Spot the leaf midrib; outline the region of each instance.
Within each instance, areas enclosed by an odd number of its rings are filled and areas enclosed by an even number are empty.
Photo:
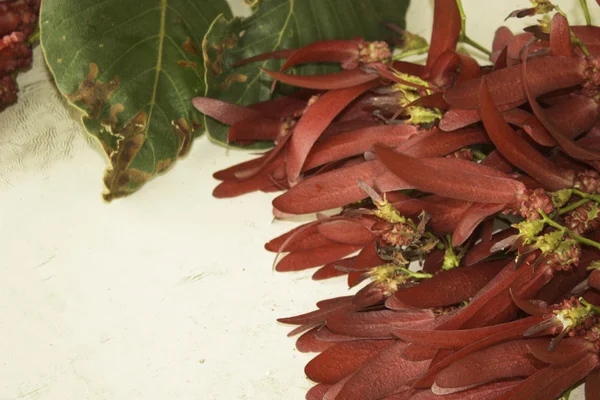
[[[161,0],[161,6],[160,4],[161,15],[160,26],[158,35],[159,39],[158,47],[157,62],[155,69],[155,78],[154,80],[152,96],[149,104],[150,106],[144,132],[144,136],[147,137],[149,128],[151,124],[151,122],[153,111],[156,101],[156,99],[158,84],[162,67],[163,57],[163,52],[164,44],[166,33],[166,15],[168,4],[168,0]]]

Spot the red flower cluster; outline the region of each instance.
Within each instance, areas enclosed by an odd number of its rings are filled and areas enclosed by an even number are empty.
[[[27,42],[31,34],[36,30],[41,0],[10,0],[0,3],[0,110],[11,104],[17,100],[17,86],[15,76],[16,72],[22,69],[27,68],[31,65],[32,57],[31,45]]]
[[[311,213],[342,207],[339,215],[319,218],[267,243],[266,250],[286,254],[276,266],[278,271],[296,271],[319,267],[312,278],[317,280],[346,275],[350,287],[367,282],[355,295],[320,301],[315,312],[280,320],[298,326],[292,333],[303,333],[296,344],[300,351],[320,353],[306,367],[305,373],[318,384],[307,393],[307,399],[486,400],[554,399],[585,379],[587,399],[596,399],[600,390],[600,229],[599,203],[600,137],[598,84],[600,47],[600,27],[569,25],[563,13],[556,13],[549,24],[515,36],[505,28],[498,28],[490,58],[491,66],[481,66],[470,56],[456,51],[457,42],[464,39],[459,8],[454,0],[436,0],[433,33],[426,66],[393,60],[381,43],[368,44],[361,40],[318,42],[300,49],[263,55],[251,59],[287,58],[281,71],[264,71],[280,82],[304,88],[295,95],[243,107],[201,97],[193,101],[201,112],[230,125],[229,140],[242,143],[270,139],[277,145],[261,157],[214,174],[221,182],[213,195],[226,198],[254,191],[287,190],[273,201],[276,216]],[[339,62],[342,72],[321,76],[301,76],[284,73],[297,63]],[[555,9],[548,0],[510,15],[521,17]]]

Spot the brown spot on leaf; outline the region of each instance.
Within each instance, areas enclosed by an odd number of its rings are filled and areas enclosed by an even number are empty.
[[[129,167],[143,145],[146,137],[144,132],[147,124],[147,116],[145,112],[141,111],[130,121],[121,128],[116,129],[115,124],[111,127],[113,135],[119,138],[117,141],[117,148],[112,151],[109,155],[110,165],[105,172],[104,181],[107,191],[103,196],[106,201],[111,201],[112,199],[125,196],[131,192],[129,188],[130,183],[142,184],[151,179],[152,175]]]
[[[89,66],[90,70],[85,80],[81,83],[76,91],[66,96],[72,102],[82,102],[87,106],[89,106],[88,114],[89,118],[95,119],[98,118],[100,110],[104,103],[108,100],[115,89],[117,89],[120,83],[118,77],[116,76],[110,81],[106,83],[97,80],[99,70],[97,65],[94,63],[90,63]]]
[[[236,34],[232,33],[230,36],[225,38],[219,43],[210,45],[210,48],[214,50],[216,55],[213,61],[209,56],[209,48],[208,42],[206,36],[204,39],[202,45],[202,49],[203,55],[207,69],[211,71],[215,75],[220,75],[223,71],[223,56],[225,49],[231,49],[235,47],[239,38]]]
[[[197,48],[195,44],[190,37],[187,37],[187,38],[183,45],[182,46],[183,50],[190,54],[196,55],[200,55],[200,53]]]
[[[240,73],[236,73],[227,77],[224,82],[220,85],[223,90],[225,90],[229,89],[229,88],[233,82],[243,83],[247,81],[248,77],[249,76]]]
[[[172,160],[170,157],[169,159],[163,160],[159,160],[156,165],[156,171],[157,173],[161,173],[168,169],[171,165],[172,164]]]
[[[180,138],[179,145],[178,156],[181,157],[185,156],[189,151],[191,146],[192,140],[192,133],[187,122],[183,117],[175,121],[172,121],[172,125],[175,129]]]
[[[181,60],[180,59],[177,63],[179,66],[184,67],[195,69],[197,68],[197,63],[189,61]]]

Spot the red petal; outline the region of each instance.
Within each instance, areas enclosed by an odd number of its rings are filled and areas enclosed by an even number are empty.
[[[528,81],[535,93],[541,94],[581,84],[585,79],[586,63],[584,59],[568,57],[538,57],[528,62]],[[527,99],[521,78],[520,65],[516,65],[489,73],[484,77],[488,85],[494,104],[498,105],[510,103],[523,104]],[[479,93],[483,77],[462,83],[446,91],[444,98],[451,106],[462,109],[476,109],[479,105]]]
[[[440,55],[448,50],[455,50],[461,30],[461,21],[459,11],[455,2],[450,0],[435,0],[434,5],[434,16],[433,27],[426,65],[426,71],[429,71]]]
[[[301,335],[296,342],[296,346],[297,350],[303,353],[315,352],[320,353],[333,346],[336,343],[323,341],[318,338],[316,334],[322,326],[318,326]]]
[[[441,271],[430,279],[424,280],[412,287],[404,289],[400,289],[393,295],[403,303],[411,306],[425,308],[434,308],[448,306],[460,303],[469,300],[479,292],[505,265],[505,261],[500,260],[498,261],[486,262],[469,267],[456,268],[446,271]]]
[[[521,183],[514,180],[486,175],[489,171],[483,171],[482,165],[449,158],[437,160],[419,160],[380,146],[375,146],[376,154],[386,167],[403,180],[425,192],[429,192],[446,197],[469,201],[492,203],[510,203],[514,201],[516,194],[523,191],[524,187]],[[461,165],[462,169],[448,168],[451,164]],[[469,166],[472,171],[465,171]],[[447,164],[446,168],[442,167],[443,164]],[[474,171],[481,170],[481,174]]]
[[[461,349],[479,341],[507,331],[513,331],[512,338],[518,338],[525,331],[542,320],[538,317],[528,317],[515,321],[491,326],[472,329],[448,330],[424,330],[406,329],[402,328],[393,330],[392,333],[401,339],[419,345],[433,348],[448,349]]]
[[[321,383],[334,384],[353,373],[385,347],[390,345],[395,341],[391,340],[358,340],[354,341],[337,343],[331,342],[327,343],[334,346],[329,348],[322,353],[311,360],[305,367],[305,373],[312,381]]]
[[[313,249],[302,250],[293,252],[287,255],[278,262],[275,269],[279,272],[283,272],[298,271],[311,268],[318,267],[337,260],[354,252],[360,250],[363,246],[350,245],[346,245],[334,243],[334,244],[324,246]]]
[[[487,81],[484,81],[481,87],[480,95],[481,99],[481,106],[480,110],[483,122],[490,137],[502,155],[514,165],[520,168],[546,187],[551,190],[558,190],[572,185],[572,181],[562,175],[555,165],[535,149],[519,135],[517,135],[504,119],[493,103],[490,93],[488,89]]]
[[[349,378],[335,399],[338,400],[377,400],[394,393],[403,386],[426,370],[429,361],[415,362],[410,362],[399,357],[406,344],[397,342],[384,349],[377,355],[364,365]]]
[[[345,89],[377,80],[378,75],[366,72],[361,69],[355,69],[322,75],[290,75],[273,71],[266,70],[261,68],[261,70],[276,80],[290,85],[309,89],[324,90],[332,90]]]
[[[550,35],[550,45],[553,56],[572,56],[574,55],[571,43],[571,31],[567,19],[559,13],[556,13],[552,19]]]
[[[295,126],[288,148],[287,155],[287,177],[290,182],[295,182],[298,178],[307,157],[312,147],[319,137],[336,116],[350,103],[360,95],[374,86],[373,82],[346,89],[328,92],[321,97],[311,106],[308,109]]]

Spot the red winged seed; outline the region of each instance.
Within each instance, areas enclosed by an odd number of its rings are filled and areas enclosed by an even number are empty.
[[[281,72],[299,64],[320,62],[341,63],[341,64],[352,60],[358,58],[359,54],[359,41],[355,40],[322,40],[310,44],[299,49],[290,56],[281,68]]]
[[[600,393],[600,368],[596,368],[591,372],[588,375],[585,380],[585,396],[586,400],[597,400],[598,396]]]
[[[419,199],[411,199],[399,202],[393,203],[395,208],[402,214],[413,217],[417,217],[422,211],[426,211],[432,218],[428,225],[436,232],[442,234],[451,233],[455,228],[460,218],[472,203],[460,200],[447,199],[442,203],[436,203],[427,201],[428,197],[424,197]],[[428,257],[426,261],[430,258]]]
[[[375,236],[367,227],[357,222],[346,220],[333,220],[335,221],[325,222],[318,225],[318,230],[321,235],[334,242],[342,244],[357,245],[361,245],[363,246],[370,242]]]
[[[505,26],[501,26],[495,31],[494,38],[492,44],[492,54],[497,53],[501,51],[508,46],[509,42],[513,39],[514,35],[510,29]],[[493,55],[491,61],[495,62]]]
[[[310,90],[301,90],[291,94],[290,96],[285,96],[248,105],[248,107],[260,112],[262,115],[277,119],[285,117],[296,117],[302,114],[302,112],[306,107],[308,100],[314,95],[321,93],[320,91]]]
[[[552,308],[548,306],[545,302],[537,300],[526,300],[521,298],[512,290],[510,290],[511,297],[514,302],[519,308],[527,313],[527,314],[535,316],[542,316],[548,314],[552,312]]]
[[[531,357],[529,353],[528,343],[535,344],[536,341],[547,345],[548,339],[543,338],[539,339],[527,339],[515,340],[495,345],[491,347],[477,351],[453,363],[445,369],[438,373],[431,391],[439,395],[443,395],[465,390],[473,387],[500,380],[513,379],[531,376],[545,365],[541,362]]]
[[[585,132],[588,132],[597,122],[600,112],[600,108],[597,102],[592,98],[582,95],[574,94],[569,96],[563,101],[556,104],[546,110],[547,115],[561,133],[568,138],[575,138]]]
[[[379,256],[377,250],[377,239],[374,239],[361,250],[356,257],[354,264],[349,268],[357,271],[348,273],[348,286],[352,287],[358,284],[365,279],[364,275],[364,271],[368,269],[382,264],[383,260]]]
[[[405,343],[397,342],[385,348],[378,354],[359,369],[346,381],[335,400],[377,400],[389,395],[393,394],[399,389],[413,379],[417,377],[427,369],[428,361],[412,362],[403,359],[399,356],[406,345]]]
[[[195,108],[202,113],[223,123],[229,125],[248,119],[261,117],[261,113],[251,108],[228,103],[220,100],[204,97],[197,97],[192,100],[192,102]]]
[[[409,400],[485,400],[494,399],[499,395],[505,393],[516,386],[521,381],[507,381],[503,382],[498,382],[475,388],[462,392],[445,395],[441,397],[430,391],[423,391],[409,398]]]
[[[353,296],[341,296],[343,297],[339,297],[328,299],[322,300],[316,303],[317,308],[322,309],[329,309],[340,305],[345,304],[351,303]]]
[[[319,137],[336,116],[350,103],[359,96],[374,86],[376,84],[372,82],[347,89],[328,92],[319,98],[305,113],[296,124],[287,151],[287,177],[290,182],[295,182],[301,173],[302,167],[312,147]]]
[[[514,229],[508,229],[501,232],[495,234],[490,242],[486,242],[482,241],[472,247],[468,254],[464,257],[463,261],[464,265],[468,266],[476,263],[483,260],[492,255],[502,250],[500,249],[492,252],[492,250],[496,244],[508,238],[513,236],[519,232]]]
[[[523,268],[516,270],[514,261],[511,261],[485,286],[481,289],[468,305],[460,309],[436,329],[456,329],[462,326],[479,311],[485,308],[489,301],[501,293],[505,292],[517,280],[531,271],[527,268]]]
[[[438,159],[419,160],[380,146],[375,146],[377,156],[392,172],[403,180],[424,191],[455,199],[486,203],[511,203],[516,199],[516,195],[525,189],[523,184],[512,179],[495,176],[487,175],[490,171],[479,164],[467,162],[462,163],[463,160],[446,158]],[[452,168],[453,164],[462,168]],[[470,169],[467,173],[466,167]],[[446,168],[442,167],[446,163]]]
[[[261,190],[272,186],[273,182],[270,176],[266,175],[257,175],[252,177],[252,178],[240,181],[238,180],[230,180],[224,181],[215,187],[212,194],[215,198],[228,198],[240,196],[240,195]]]
[[[392,61],[391,66],[392,69],[409,75],[418,76],[422,76],[425,69],[424,65],[403,61]]]
[[[425,137],[421,140],[402,151],[403,154],[414,157],[420,158],[441,156],[449,154],[464,147],[479,144],[489,143],[489,140],[484,131],[478,128],[465,128],[451,132],[443,132],[437,129],[433,130],[432,134]],[[385,145],[384,141],[377,144]]]
[[[598,290],[600,290],[600,270],[595,270],[590,273],[590,274],[588,278],[588,283],[591,288]]]
[[[506,208],[507,204],[485,204],[475,203],[466,210],[457,223],[457,225],[452,235],[452,244],[454,247],[462,245],[471,235],[478,225],[487,218],[498,213]]]
[[[300,325],[320,324],[324,322],[328,315],[338,312],[343,312],[346,310],[354,309],[351,303],[353,296],[339,297],[341,298],[330,299],[328,303],[321,302],[317,304],[320,309],[297,316],[277,319],[277,321],[285,324]],[[321,307],[319,307],[320,303]]]
[[[508,123],[522,128],[535,142],[541,145],[550,147],[556,145],[556,142],[539,121],[530,113],[521,109],[513,109],[508,111],[503,112],[502,115]]]
[[[392,333],[402,340],[417,344],[418,345],[442,349],[454,349],[458,350],[468,346],[479,341],[500,333],[513,329],[522,333],[516,333],[515,337],[519,336],[528,329],[543,320],[539,317],[528,317],[522,319],[493,326],[469,329],[453,330],[422,330],[399,328],[393,329]]]
[[[550,190],[558,190],[572,185],[572,181],[562,175],[555,165],[540,153],[512,129],[504,119],[493,103],[491,97],[486,79],[482,84],[480,92],[481,104],[480,110],[483,122],[492,142],[496,145],[497,149],[507,160],[527,173]]]
[[[345,342],[349,341],[362,340],[359,338],[342,335],[334,333],[330,330],[324,325],[317,331],[316,336],[320,341],[335,342]]]
[[[449,0],[435,0],[434,5],[434,15],[433,28],[425,71],[425,75],[428,75],[432,67],[440,55],[448,50],[455,50],[457,45],[461,29],[461,21],[459,11],[455,1]]]
[[[328,384],[334,384],[353,373],[385,347],[390,345],[395,341],[391,340],[358,340],[354,341],[337,343],[331,342],[334,346],[329,348],[322,353],[311,360],[305,367],[305,373],[311,381]]]
[[[227,142],[231,142],[269,140],[275,140],[280,135],[283,123],[279,120],[265,117],[253,117],[235,123],[229,128]]]
[[[581,84],[586,78],[584,72],[586,68],[585,59],[569,57],[542,57],[533,59],[528,62],[528,82],[534,93],[543,94],[556,90]],[[521,77],[520,64],[503,69],[497,70],[484,76],[494,102],[498,105],[510,103],[517,103],[522,104],[526,102],[527,98]],[[479,105],[479,93],[483,77],[462,83],[446,91],[444,98],[452,107],[463,109],[476,109]]]
[[[536,90],[535,86],[531,84],[529,77],[533,75],[530,71],[529,66],[532,62],[528,62],[524,59],[521,66],[521,72],[523,77],[528,77],[527,80],[523,80],[524,84],[524,89],[528,100],[534,114],[540,121],[563,150],[571,157],[581,160],[600,160],[600,152],[588,149],[580,146],[570,138],[566,136],[548,115],[546,110],[544,110],[538,102],[536,96],[542,93],[539,89]],[[523,57],[526,57],[527,51],[524,51]]]
[[[434,308],[448,306],[460,303],[469,300],[479,292],[505,265],[505,261],[501,260],[498,261],[486,262],[468,267],[455,268],[447,271],[441,271],[429,279],[423,281],[412,287],[399,290],[393,295],[403,303],[411,306],[425,308]]]
[[[390,172],[386,170],[380,162],[376,161],[368,161],[335,170],[309,178],[289,190],[273,200],[273,206],[282,211],[292,214],[304,214],[328,210],[361,200],[367,197],[363,190],[358,186],[357,181],[362,180],[368,185],[381,192],[413,188],[412,186],[403,181]]]
[[[434,319],[434,313],[430,310],[415,310],[403,312],[388,310],[357,312],[336,313],[327,318],[326,323],[327,327],[333,332],[338,334],[360,338],[392,338],[391,330],[395,327],[410,326],[416,324],[426,323]]]
[[[550,35],[550,46],[553,56],[572,56],[574,55],[571,42],[571,31],[567,19],[559,13],[556,13],[552,19]]]
[[[437,108],[441,110],[446,110],[450,107],[446,102],[443,97],[443,92],[437,92],[432,94],[421,97],[414,101],[408,104],[406,107],[417,106],[422,106],[428,108]]]
[[[345,89],[377,80],[379,76],[375,74],[363,71],[362,69],[357,69],[347,70],[335,73],[320,75],[290,75],[273,71],[266,70],[261,68],[262,71],[274,79],[283,83],[298,87],[319,90],[336,90]]]
[[[445,368],[468,355],[496,344],[512,340],[519,339],[523,334],[525,327],[520,326],[513,328],[507,329],[475,342],[466,347],[462,348],[429,368],[429,370],[420,377],[413,385],[416,388],[429,388],[435,381],[436,375]]]
[[[594,352],[594,345],[581,336],[578,336],[562,340],[556,349],[549,351],[548,340],[542,341],[528,342],[528,347],[531,354],[537,359],[547,364],[550,364],[554,366],[562,366],[572,364],[586,355],[586,353]]]
[[[307,246],[303,245],[297,245],[311,236],[322,237],[318,232],[318,223],[314,222],[302,225],[295,228],[271,240],[265,244],[265,250],[272,252],[280,252],[291,251],[316,247],[320,247],[321,243],[316,246],[311,245]],[[290,241],[293,236],[294,242]],[[326,243],[330,243],[328,240]]]
[[[315,352],[320,353],[331,347],[335,345],[335,343],[322,341],[315,335],[321,327],[317,326],[301,335],[296,342],[296,346],[297,350],[303,353]]]
[[[355,257],[350,257],[335,261],[327,264],[320,268],[313,274],[312,279],[315,280],[323,280],[345,275],[348,273],[341,270],[337,267],[348,268],[355,263]]]
[[[334,243],[334,244],[324,246],[313,249],[302,250],[293,252],[287,255],[278,262],[276,266],[276,271],[283,272],[298,271],[311,268],[318,267],[337,260],[354,252],[360,250],[363,246],[351,245],[347,245]]]
[[[512,390],[506,395],[495,400],[542,400],[553,399],[559,396],[575,383],[585,378],[598,364],[598,359],[596,355],[590,354],[572,365],[557,367],[546,367],[524,381]]]
[[[308,400],[323,400],[327,392],[331,389],[331,385],[320,384],[313,386],[307,393],[305,399]]]
[[[214,178],[220,180],[237,180],[235,175],[237,172],[252,169],[262,164],[267,157],[269,153],[268,152],[261,156],[239,164],[233,166],[223,170],[215,172],[213,175]]]
[[[439,125],[440,129],[447,131],[452,131],[463,128],[480,121],[481,119],[479,109],[463,109],[451,108],[444,113]],[[523,102],[518,102],[516,103],[510,103],[499,105],[497,106],[500,111],[505,112],[513,110]]]
[[[341,133],[326,140],[317,143],[313,146],[304,163],[302,170],[305,171],[327,163],[362,154],[370,150],[375,143],[380,143],[387,146],[394,147],[398,146],[405,142],[409,138],[419,133],[419,129],[412,125],[398,124],[400,125],[391,125],[373,126],[357,130]]]
[[[481,76],[481,69],[479,65],[475,59],[469,55],[465,53],[456,53],[460,60],[460,73],[458,78],[458,82],[462,82],[477,78]]]

